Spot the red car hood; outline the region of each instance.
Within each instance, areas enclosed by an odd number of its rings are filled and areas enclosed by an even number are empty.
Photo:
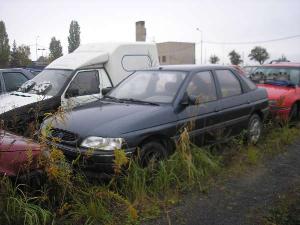
[[[291,87],[279,86],[267,84],[257,84],[258,88],[259,87],[265,88],[268,94],[268,98],[271,99],[278,99],[287,95],[287,94],[295,92],[295,89]]]
[[[28,150],[35,151],[40,151],[40,146],[32,141],[32,140],[24,138],[2,130],[0,130],[0,152],[15,151],[24,151]]]

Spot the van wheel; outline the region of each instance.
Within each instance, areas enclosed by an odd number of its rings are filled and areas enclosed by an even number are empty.
[[[168,152],[166,148],[161,144],[160,143],[155,141],[152,141],[142,145],[139,156],[140,158],[140,162],[142,167],[146,167],[151,163],[155,164],[156,163],[168,157]]]
[[[248,125],[247,136],[247,140],[248,144],[257,144],[261,136],[262,130],[262,122],[260,117],[256,114],[255,114],[251,116]]]

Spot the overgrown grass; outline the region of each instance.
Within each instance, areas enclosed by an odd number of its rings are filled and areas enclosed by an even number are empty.
[[[248,146],[242,143],[241,138],[234,139],[219,151],[214,151],[211,147],[201,148],[191,144],[187,131],[183,131],[177,145],[175,153],[168,159],[141,169],[137,161],[126,159],[124,151],[116,151],[115,174],[110,182],[96,185],[88,182],[81,173],[74,174],[72,166],[66,161],[62,152],[57,149],[53,148],[49,158],[44,164],[47,175],[47,180],[40,189],[30,193],[20,186],[13,184],[6,178],[1,179],[0,200],[0,224],[112,224],[138,224],[144,220],[156,217],[165,209],[179,201],[181,194],[193,190],[205,191],[207,187],[207,181],[216,175],[225,173],[232,174],[245,170],[249,166],[255,165],[265,158],[283,151],[286,145],[292,142],[299,134],[299,129],[286,127],[277,127],[269,124],[259,146]],[[127,164],[126,169],[122,169],[124,164]]]

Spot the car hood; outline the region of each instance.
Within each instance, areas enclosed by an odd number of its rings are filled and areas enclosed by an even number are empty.
[[[75,109],[64,116],[63,121],[58,120],[48,119],[44,124],[51,122],[53,127],[69,131],[77,134],[83,138],[89,136],[116,137],[122,136],[124,134],[172,122],[177,118],[174,113],[172,105],[163,105],[159,106],[138,104],[104,102],[98,101]]]
[[[295,92],[295,88],[292,87],[278,86],[267,84],[258,84],[257,86],[264,88],[265,88],[268,94],[268,98],[271,99],[275,99],[273,100],[279,99],[291,93]]]
[[[17,92],[11,92],[13,93],[3,94],[5,95],[0,95],[0,114],[2,114],[13,109],[18,108],[23,106],[41,101],[47,99],[51,98],[53,96],[41,95],[31,94],[27,93]]]
[[[2,130],[0,130],[0,152],[25,151],[40,151],[40,146],[31,140],[29,139],[24,138]]]

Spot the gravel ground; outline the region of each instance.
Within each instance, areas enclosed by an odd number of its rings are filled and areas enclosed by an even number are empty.
[[[266,214],[276,199],[280,198],[280,196],[300,186],[300,140],[297,140],[295,143],[287,147],[287,151],[268,160],[255,167],[251,167],[247,173],[237,177],[231,177],[220,185],[216,185],[206,194],[187,194],[179,206],[175,207],[162,217],[154,221],[147,222],[146,224],[151,225],[177,224],[196,225],[253,225],[260,224],[259,219]]]

